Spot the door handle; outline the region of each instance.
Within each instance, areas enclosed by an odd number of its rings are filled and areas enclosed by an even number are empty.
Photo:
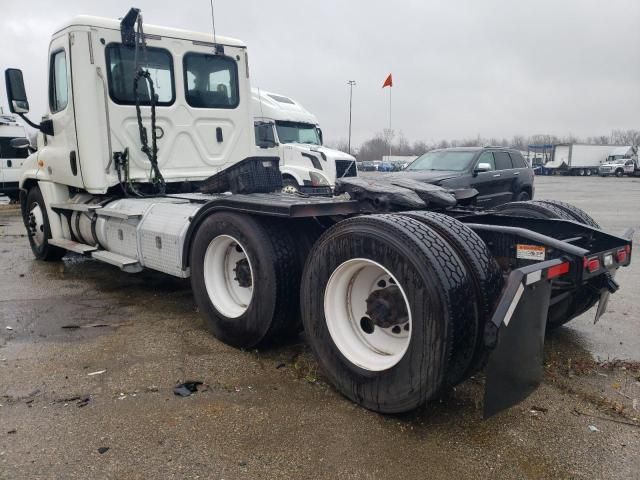
[[[499,174],[494,174],[493,177],[499,177],[502,175],[498,173]]]
[[[521,172],[514,172],[514,176],[518,176],[520,173]]]
[[[218,143],[219,143],[223,142],[223,134],[222,129],[221,127],[217,127],[216,130],[216,138]]]

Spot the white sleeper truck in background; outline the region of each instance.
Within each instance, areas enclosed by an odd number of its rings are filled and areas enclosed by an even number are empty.
[[[355,157],[343,152],[323,146],[323,135],[316,117],[296,101],[286,96],[262,90],[254,87],[252,91],[252,104],[255,123],[256,145],[263,154],[271,154],[280,158],[280,167],[283,177],[283,190],[290,192],[299,191],[303,193],[330,195],[335,184],[336,178],[357,176],[357,171]]]

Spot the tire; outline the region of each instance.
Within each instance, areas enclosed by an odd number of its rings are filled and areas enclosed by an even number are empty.
[[[536,202],[554,206],[566,212],[569,216],[574,218],[567,218],[573,220],[574,220],[585,225],[591,226],[597,228],[601,228],[600,226],[592,217],[582,210],[568,203],[555,200],[537,200]]]
[[[515,195],[515,201],[527,201],[531,200],[531,198],[528,192],[526,191],[521,191],[519,194]]]
[[[472,230],[463,223],[450,216],[433,212],[423,211],[401,213],[427,225],[443,237],[457,254],[471,278],[478,307],[478,315],[467,317],[463,332],[458,348],[454,348],[453,357],[453,366],[448,377],[448,383],[452,385],[458,384],[484,367],[490,351],[485,348],[483,336],[485,324],[490,320],[504,282],[500,268],[482,239]],[[477,322],[472,321],[477,318]]]
[[[261,220],[249,215],[223,212],[213,214],[202,222],[196,233],[191,251],[191,282],[195,299],[207,327],[212,334],[225,343],[240,348],[251,348],[261,344],[287,339],[296,332],[299,318],[298,301],[298,289],[301,273],[301,264],[297,255],[294,241],[287,229],[278,224],[277,220]],[[234,279],[215,272],[224,272],[225,267],[232,267],[236,258]],[[240,277],[238,269],[246,257],[248,264],[244,262],[244,277]]]
[[[624,170],[622,169],[617,169],[615,172],[615,176],[619,178],[623,177],[624,175]]]
[[[36,185],[30,189],[27,195],[25,210],[23,213],[23,217],[29,240],[32,251],[36,259],[46,261],[58,261],[66,254],[66,250],[51,245],[47,242],[52,236],[47,212],[44,199],[38,186]]]
[[[553,289],[551,301],[547,317],[547,329],[552,330],[561,326],[593,307],[599,301],[599,294],[593,291],[586,285],[579,289]],[[535,218],[555,218],[575,221],[596,228],[601,228],[593,218],[580,209],[567,203],[553,200],[537,201],[505,204],[495,208],[495,210],[516,215]]]
[[[587,169],[585,173],[587,177],[588,176],[591,176],[593,172],[591,169]]]
[[[383,413],[397,413],[412,410],[435,397],[447,383],[447,374],[452,363],[452,352],[465,318],[476,314],[474,292],[471,280],[457,254],[437,233],[421,222],[401,215],[368,215],[345,220],[328,229],[314,246],[305,267],[301,288],[302,319],[308,341],[324,372],[341,393],[368,409]],[[396,291],[399,301],[387,303],[387,313],[396,312],[397,323],[392,326],[375,324],[374,312],[364,298],[372,300],[373,291]],[[399,341],[382,353],[367,345],[381,339],[386,342],[397,326]],[[354,311],[365,312],[360,321],[354,317]],[[363,279],[370,282],[368,288],[361,288]]]
[[[285,177],[284,176],[282,185],[282,190],[280,190],[284,193],[296,193],[300,191],[300,187],[296,181],[296,180],[290,177]]]

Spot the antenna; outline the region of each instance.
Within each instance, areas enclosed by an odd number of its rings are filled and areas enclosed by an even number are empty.
[[[215,20],[214,9],[213,0],[210,0],[211,14],[212,28],[213,32],[213,36],[214,50],[215,54],[224,54],[224,50],[223,46],[217,44],[216,32],[215,27]]]

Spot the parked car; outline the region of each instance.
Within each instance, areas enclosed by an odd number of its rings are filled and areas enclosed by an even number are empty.
[[[388,172],[395,171],[394,165],[392,163],[386,162],[381,162],[378,166],[377,170],[380,171],[384,172]]]
[[[374,163],[371,161],[364,161],[358,163],[358,170],[361,171],[374,171],[375,169]]]
[[[532,199],[534,194],[534,173],[518,150],[496,147],[466,147],[434,150],[426,153],[416,159],[401,172],[394,174],[403,177],[451,188],[475,188],[479,193],[477,200],[478,205],[485,207],[495,206],[514,200],[520,201]]]

